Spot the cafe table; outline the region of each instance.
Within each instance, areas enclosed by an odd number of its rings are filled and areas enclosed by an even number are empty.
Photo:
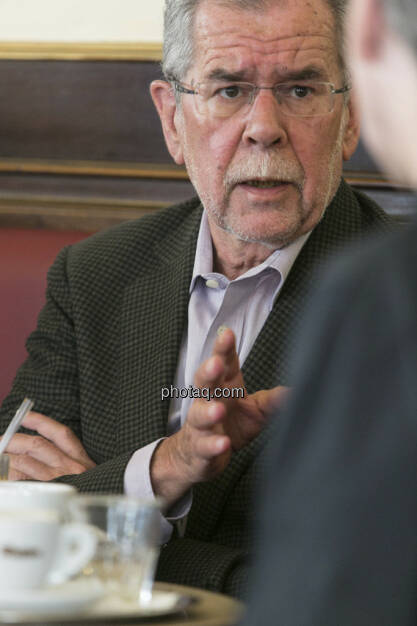
[[[110,617],[75,616],[66,615],[65,618],[41,617],[23,621],[10,620],[4,622],[4,615],[0,620],[0,625],[39,626],[122,626],[126,624],[141,626],[157,626],[158,624],[166,626],[231,626],[237,623],[244,613],[244,605],[234,598],[218,593],[210,592],[199,588],[163,583],[155,583],[154,588],[161,591],[172,591],[190,599],[188,606],[173,614],[163,616],[118,618]]]

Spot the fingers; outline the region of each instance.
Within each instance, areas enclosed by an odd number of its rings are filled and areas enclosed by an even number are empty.
[[[187,419],[188,425],[200,431],[211,430],[214,425],[222,421],[226,412],[224,405],[221,403],[212,401],[208,402],[202,398],[194,401],[190,409]]]
[[[208,462],[223,454],[231,449],[231,442],[229,437],[225,435],[222,423],[226,415],[227,411],[223,403],[219,402],[208,402],[205,400],[195,400],[189,412],[185,428],[189,435],[185,438],[189,449],[189,458],[197,461],[197,465],[202,461]],[[212,476],[215,472],[215,468],[209,468],[209,466],[204,466],[203,475]]]
[[[203,363],[198,369],[194,379],[196,387],[202,388],[203,387],[207,387],[212,389],[220,383],[225,373],[225,364],[220,356],[212,356]]]
[[[277,411],[282,409],[288,398],[291,389],[283,386],[279,386],[268,390],[264,390],[257,392],[252,396],[256,403],[259,410],[265,417]]]
[[[78,464],[69,465],[67,462],[65,466],[51,466],[27,454],[9,454],[9,461],[10,465],[9,474],[9,479],[13,480],[32,479],[47,481],[66,474],[78,474],[84,472],[84,468]]]
[[[203,363],[198,369],[195,375],[195,385],[200,388],[205,387],[212,389],[217,386],[220,386],[231,379],[241,377],[239,359],[236,350],[234,332],[226,328],[216,340],[213,349],[212,356]]]
[[[25,474],[24,473],[14,469],[14,468],[10,467],[9,470],[8,476],[8,480],[15,481],[26,480],[30,480],[30,477]]]
[[[94,462],[90,459],[80,441],[70,428],[42,414],[35,412],[29,412],[23,422],[23,426],[36,431],[44,438],[50,441],[66,455],[82,464],[87,468],[95,467]]]
[[[11,475],[14,473],[26,477],[26,479],[35,478],[38,480],[50,480],[50,476],[48,470],[48,466],[25,454],[9,454],[9,477],[13,480],[23,480],[21,479],[13,479]]]
[[[202,459],[209,461],[214,458],[227,452],[231,447],[231,443],[229,437],[224,436],[210,435],[210,436],[199,438],[196,443],[196,454]]]
[[[216,339],[213,349],[213,356],[218,356],[223,360],[225,376],[226,380],[232,378],[237,375],[240,369],[239,358],[236,349],[234,332],[227,327]]]
[[[32,479],[44,481],[70,474],[79,474],[95,466],[94,462],[89,458],[80,441],[68,427],[48,417],[36,412],[30,412],[23,422],[24,426],[39,433],[39,436],[19,433],[12,438],[7,448],[10,459],[9,479],[13,480]]]
[[[63,452],[54,444],[43,437],[23,434],[16,434],[8,445],[7,452],[16,459],[22,457],[19,461],[15,460],[15,466],[21,470],[26,471],[24,467],[21,465],[23,456],[29,460],[28,462],[31,469],[31,476],[35,477],[33,470],[38,467],[38,463],[51,468],[63,468],[65,474],[79,474],[87,468],[82,464],[68,456]],[[42,475],[36,476],[39,480],[48,480],[48,478],[43,478],[43,471]]]

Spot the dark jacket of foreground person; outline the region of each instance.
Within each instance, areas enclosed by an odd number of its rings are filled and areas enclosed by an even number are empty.
[[[250,607],[245,625],[322,626],[415,626],[417,618],[417,227],[416,222],[411,228],[360,250],[343,265],[334,270],[317,294],[301,340],[293,399],[286,414],[281,416],[270,450],[269,483],[265,494],[261,528],[263,545],[257,566]]]

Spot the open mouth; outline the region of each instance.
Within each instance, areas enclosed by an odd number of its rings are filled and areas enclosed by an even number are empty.
[[[255,179],[251,180],[243,181],[239,184],[251,187],[262,189],[266,189],[286,186],[291,184],[285,181],[273,180],[259,180]]]

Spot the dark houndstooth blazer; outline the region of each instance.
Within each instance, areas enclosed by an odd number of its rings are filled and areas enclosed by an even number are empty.
[[[173,383],[182,335],[187,324],[189,289],[202,208],[197,198],[188,202],[136,221],[124,223],[61,251],[48,274],[47,302],[39,317],[38,326],[27,341],[29,357],[17,374],[11,393],[4,402],[0,415],[1,433],[24,396],[36,398],[35,409],[68,425],[78,436],[97,467],[80,475],[61,478],[83,491],[122,492],[126,464],[135,450],[165,435],[169,402],[161,402],[161,388]],[[267,435],[265,430],[252,444],[235,454],[223,475],[194,489],[193,502],[184,539],[174,536],[162,551],[158,572],[159,579],[237,594],[242,593],[246,576],[251,521],[254,515],[250,498],[264,458],[260,453]],[[315,273],[328,260],[330,255],[371,229],[388,227],[390,220],[377,205],[342,182],[336,196],[297,259],[278,298],[243,367],[244,380],[249,393],[279,384],[290,384],[289,363],[296,327]]]

